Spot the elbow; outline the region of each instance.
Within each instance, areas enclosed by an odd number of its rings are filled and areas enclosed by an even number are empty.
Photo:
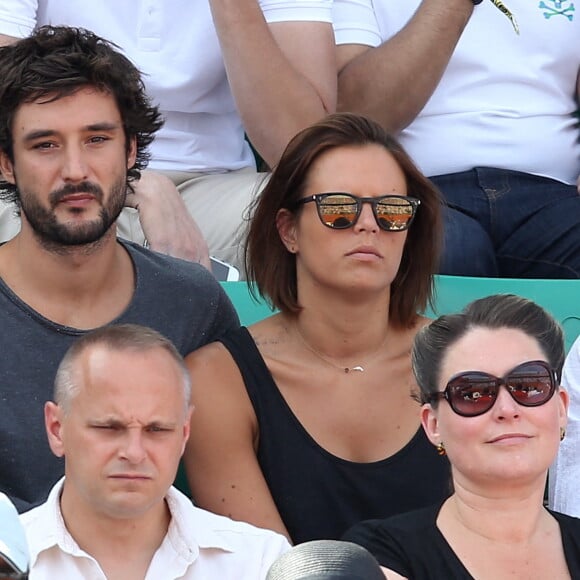
[[[380,99],[373,99],[366,96],[359,90],[354,91],[350,90],[346,87],[342,88],[339,86],[337,105],[337,112],[352,113],[362,115],[371,119],[380,124],[385,130],[394,135],[396,135],[412,122],[413,117],[405,114],[395,106],[389,106],[386,100]]]
[[[280,127],[276,136],[273,134],[264,135],[253,140],[250,133],[249,136],[251,142],[261,158],[269,168],[273,168],[279,161],[286,147],[293,137],[299,132],[324,118],[329,114],[336,112],[336,101],[334,100],[330,103],[324,103],[317,111],[306,114],[296,118],[284,128]]]

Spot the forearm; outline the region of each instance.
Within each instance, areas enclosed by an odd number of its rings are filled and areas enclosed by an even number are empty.
[[[239,111],[249,137],[260,154],[270,166],[276,164],[289,139],[299,131],[335,109],[336,91],[336,67],[332,29],[330,23],[314,22],[284,22],[267,25],[257,0],[209,0],[224,59],[229,82]]]
[[[132,184],[132,189],[126,197],[125,205],[137,209],[139,213],[139,218],[145,238],[148,242],[151,249],[172,256],[199,263],[211,270],[207,243],[193,218],[189,213],[185,204],[173,182],[166,176],[157,172],[146,170],[141,173],[141,178]]]
[[[338,47],[339,63],[338,90],[338,110],[358,112],[372,117],[390,131],[397,132],[412,122],[428,100],[437,86],[453,53],[456,45],[473,11],[473,3],[469,0],[423,0],[413,17],[401,31],[378,47],[366,49],[348,61],[348,47]]]

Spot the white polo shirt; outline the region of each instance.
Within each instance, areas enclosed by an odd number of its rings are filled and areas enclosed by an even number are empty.
[[[505,0],[519,24],[520,35],[516,34],[509,20],[489,0],[475,7],[438,86],[418,116],[400,135],[401,142],[426,175],[430,176],[465,171],[477,166],[504,168],[548,177],[570,184],[575,183],[580,171],[580,136],[577,119],[576,84],[580,66],[580,13],[571,1],[562,2],[529,0]],[[408,22],[420,4],[420,0],[335,0],[333,9],[336,44],[359,44],[375,47],[392,37]],[[414,91],[411,83],[407,91]]]
[[[148,94],[159,107],[165,119],[165,126],[158,132],[151,148],[150,169],[171,171],[220,172],[255,166],[254,157],[244,137],[244,130],[231,93],[217,35],[207,0],[99,0],[88,3],[77,0],[0,0],[0,33],[20,38],[27,36],[38,26],[46,24],[84,27],[117,44],[143,73]],[[298,21],[318,21],[331,23],[332,0],[258,0],[267,22]]]
[[[161,545],[154,555],[144,580],[258,580],[264,578],[274,559],[291,548],[286,538],[272,531],[259,528],[196,508],[186,496],[172,486],[165,497],[172,516],[168,531]],[[106,576],[96,560],[80,548],[66,528],[61,513],[59,500],[64,477],[52,488],[46,503],[19,516],[26,532],[30,554],[30,580],[77,579],[106,580]]]

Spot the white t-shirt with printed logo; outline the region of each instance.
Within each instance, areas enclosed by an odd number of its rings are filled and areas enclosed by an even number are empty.
[[[424,172],[430,176],[465,171],[477,166],[503,168],[549,177],[570,184],[575,183],[580,171],[580,149],[576,95],[577,80],[580,67],[580,11],[575,11],[571,0],[552,1],[510,0],[505,2],[516,18],[520,32],[518,36],[509,20],[490,1],[486,0],[475,7],[439,85],[419,115],[401,134],[402,143]],[[335,0],[333,10],[336,41],[340,44],[360,44],[374,47],[389,39],[407,23],[420,4],[420,0]]]

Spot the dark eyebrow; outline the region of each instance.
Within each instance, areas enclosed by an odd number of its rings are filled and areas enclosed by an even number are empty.
[[[38,130],[36,131],[32,131],[28,133],[24,136],[24,141],[27,142],[42,138],[49,137],[56,135],[56,132],[52,130]]]
[[[111,122],[101,122],[86,126],[84,130],[93,131],[113,131],[121,128],[120,124]]]
[[[85,126],[82,130],[86,131],[97,132],[101,131],[108,132],[117,130],[121,128],[120,123],[106,122],[100,122]],[[58,134],[58,131],[47,129],[41,129],[27,133],[24,137],[24,141],[28,142],[43,138],[52,137]]]

